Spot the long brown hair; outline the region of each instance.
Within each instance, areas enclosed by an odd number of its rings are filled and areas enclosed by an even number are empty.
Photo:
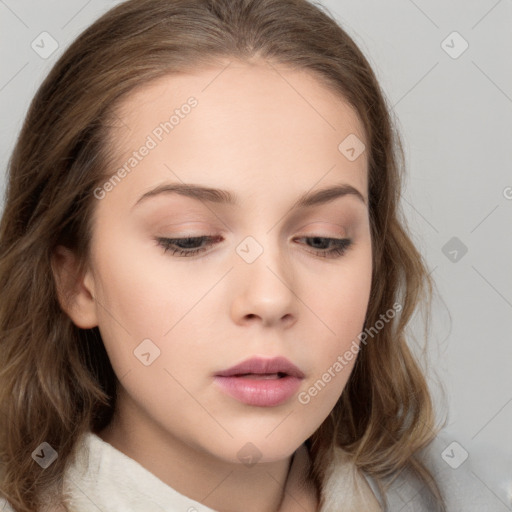
[[[375,478],[380,488],[387,477],[410,469],[435,498],[439,511],[445,510],[439,488],[419,455],[441,428],[435,424],[433,405],[424,373],[406,342],[406,327],[419,304],[430,304],[433,284],[420,253],[413,244],[399,207],[404,165],[403,149],[386,101],[370,65],[357,46],[326,9],[303,0],[131,0],[114,7],[80,35],[62,55],[40,87],[31,104],[9,164],[5,208],[0,226],[0,492],[18,512],[32,512],[44,504],[43,493],[62,482],[63,472],[74,456],[78,438],[89,429],[97,433],[110,422],[115,405],[116,379],[97,328],[80,330],[61,309],[52,270],[52,253],[58,244],[74,251],[84,269],[87,261],[95,201],[94,191],[109,175],[111,156],[106,143],[114,120],[115,107],[126,94],[160,76],[206,67],[224,59],[260,59],[310,71],[356,110],[366,130],[369,200],[373,254],[372,288],[365,324],[372,327],[397,301],[402,307],[399,315],[383,326],[369,343],[362,345],[353,372],[333,412],[307,442],[313,461],[310,476],[319,488],[332,446],[340,446],[353,456],[354,464]],[[57,459],[44,471],[34,462],[31,453],[44,441],[59,453]]]

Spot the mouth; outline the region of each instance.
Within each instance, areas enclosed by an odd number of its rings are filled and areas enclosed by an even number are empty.
[[[246,405],[262,407],[273,407],[286,403],[299,389],[305,376],[301,370],[284,357],[279,357],[272,359],[253,357],[215,375],[214,380],[219,389],[229,396]]]
[[[288,374],[281,372],[277,372],[279,373],[272,373],[254,374],[256,373],[238,374],[234,375],[231,377],[236,377],[244,379],[264,380],[271,379],[281,379],[288,376]]]
[[[302,383],[302,379],[290,375],[266,374],[245,374],[247,375],[216,376],[214,380],[215,383],[221,391],[237,401],[247,405],[261,407],[274,407],[288,402],[298,391]]]
[[[228,369],[219,372],[215,375],[221,377],[262,378],[273,379],[284,378],[288,376],[295,377],[300,379],[304,378],[304,374],[299,368],[286,358],[281,356],[270,359],[256,356],[245,360]]]

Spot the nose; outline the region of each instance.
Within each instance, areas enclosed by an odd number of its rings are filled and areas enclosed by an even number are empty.
[[[276,242],[263,244],[259,244],[252,239],[251,250],[261,252],[255,260],[249,263],[250,259],[244,259],[243,248],[239,253],[242,257],[237,257],[235,267],[232,273],[232,291],[231,315],[234,322],[239,325],[247,325],[253,323],[258,323],[266,327],[274,326],[289,327],[297,321],[299,299],[293,287],[297,284],[294,279],[292,267]],[[260,247],[254,247],[257,243]]]

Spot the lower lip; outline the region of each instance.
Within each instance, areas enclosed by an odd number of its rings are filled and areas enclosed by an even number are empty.
[[[215,381],[229,395],[243,403],[254,406],[267,407],[276,406],[288,400],[298,391],[302,379],[291,376],[287,376],[280,378],[273,378],[269,379],[244,377],[230,377],[216,376]]]

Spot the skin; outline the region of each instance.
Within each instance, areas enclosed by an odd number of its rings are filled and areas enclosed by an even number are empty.
[[[117,112],[120,126],[112,130],[112,148],[120,167],[156,127],[192,95],[199,103],[104,199],[96,200],[90,260],[86,272],[70,285],[75,295],[65,308],[76,325],[83,328],[98,326],[119,383],[119,396],[113,422],[98,435],[180,492],[218,511],[283,512],[298,509],[315,510],[317,504],[311,488],[300,487],[297,479],[289,480],[286,495],[284,489],[293,453],[324,422],[343,391],[356,359],[351,361],[305,406],[295,397],[273,408],[246,405],[225,394],[213,381],[214,374],[254,355],[265,357],[285,356],[305,373],[299,392],[308,390],[351,345],[363,327],[370,294],[372,254],[368,208],[366,152],[351,162],[337,148],[350,133],[364,141],[364,130],[354,110],[309,73],[257,60],[250,63],[237,62],[180,76],[166,76],[125,97]],[[240,205],[223,205],[169,193],[148,198],[134,207],[140,196],[160,184],[181,182],[229,190],[239,197]],[[194,257],[180,256],[157,245],[155,237],[181,238],[218,234],[222,238]],[[349,184],[361,192],[365,202],[350,193],[327,203],[295,211],[291,208],[302,193],[340,184]],[[319,253],[332,247],[304,237],[351,238],[353,243],[342,256],[324,257]],[[132,352],[144,339],[151,339],[162,353],[147,367]],[[235,249],[249,235],[263,248],[263,253],[249,265]],[[74,256],[61,246],[56,253],[57,279],[74,268]],[[248,468],[236,455],[248,441],[257,447],[261,455],[258,463]]]

